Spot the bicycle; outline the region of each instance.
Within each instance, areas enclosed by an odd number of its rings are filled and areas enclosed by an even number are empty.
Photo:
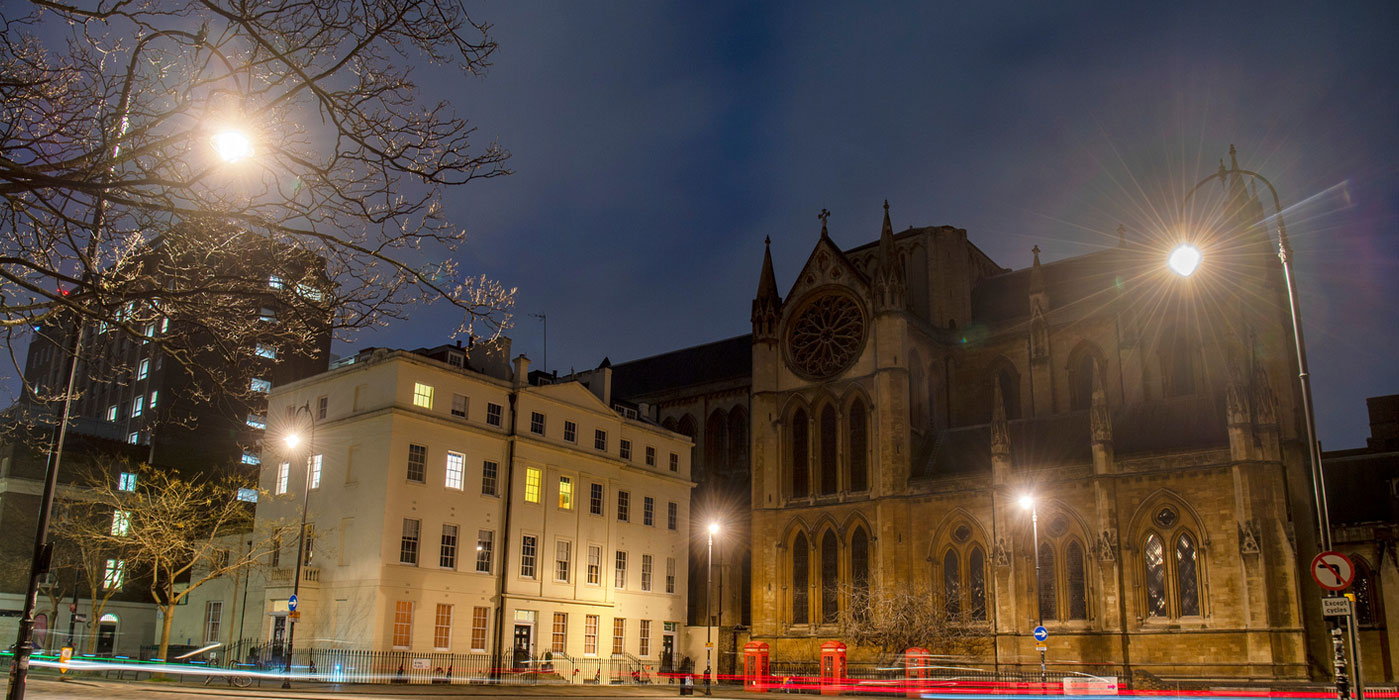
[[[246,688],[251,687],[253,680],[251,676],[233,673],[208,674],[203,685],[208,686],[217,678],[222,677],[231,686],[241,688]]]

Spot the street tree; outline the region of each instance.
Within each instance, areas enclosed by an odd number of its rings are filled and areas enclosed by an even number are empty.
[[[72,348],[76,328],[121,335],[154,346],[184,366],[210,396],[242,395],[251,389],[238,371],[260,343],[277,347],[279,358],[308,353],[327,326],[341,334],[407,316],[421,303],[443,301],[461,312],[459,332],[491,337],[507,322],[513,290],[463,270],[455,258],[466,233],[443,212],[444,195],[472,181],[506,175],[508,152],[494,142],[481,143],[473,127],[447,102],[427,102],[414,75],[417,68],[477,77],[487,69],[496,46],[486,24],[471,17],[458,0],[389,0],[363,3],[220,0],[35,0],[0,6],[0,300],[0,330],[12,352],[41,332],[62,348]],[[273,302],[289,311],[272,327],[259,312]]]
[[[103,553],[102,589],[120,588],[138,577],[146,584],[163,617],[159,638],[159,658],[166,658],[175,607],[204,584],[266,562],[284,539],[295,536],[295,530],[273,522],[255,526],[253,504],[241,498],[257,492],[254,480],[240,475],[188,477],[143,465],[121,470],[136,475],[134,484],[121,482],[116,469],[96,472],[86,481],[77,512],[85,514],[76,520],[86,524],[69,536],[95,552],[119,552],[121,557]],[[228,548],[229,541],[248,541],[247,547]]]
[[[837,616],[836,622],[844,638],[859,646],[877,648],[882,656],[899,654],[913,647],[926,648],[933,654],[952,657],[974,657],[989,650],[989,628],[984,620],[975,620],[969,612],[947,604],[943,596],[935,594],[925,586],[919,585],[889,589],[867,586],[843,586],[832,593],[845,599],[846,603]]]

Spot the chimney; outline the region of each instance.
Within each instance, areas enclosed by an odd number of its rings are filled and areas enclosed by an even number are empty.
[[[514,359],[514,384],[517,388],[528,385],[528,377],[530,365],[530,361],[525,355],[521,354]]]

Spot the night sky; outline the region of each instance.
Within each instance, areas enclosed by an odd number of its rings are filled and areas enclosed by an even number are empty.
[[[966,229],[971,240],[1003,267],[1025,268],[1037,243],[1046,262],[1116,244],[1119,222],[1144,239],[1173,222],[1181,193],[1215,170],[1233,142],[1243,168],[1259,171],[1278,187],[1296,254],[1322,441],[1327,449],[1362,446],[1367,435],[1364,397],[1399,392],[1399,108],[1399,3],[1286,3],[1104,3],[530,2],[471,4],[472,15],[492,23],[500,48],[489,73],[479,79],[426,69],[417,73],[430,98],[442,97],[513,153],[511,175],[448,192],[448,212],[469,234],[463,267],[519,288],[513,346],[541,365],[544,326],[527,314],[547,313],[549,369],[591,368],[608,355],[614,363],[746,333],[766,235],[771,237],[779,287],[785,292],[818,237],[820,209],[830,209],[830,235],[844,248],[876,239],[886,197],[895,228],[946,224]],[[457,320],[440,304],[405,322],[337,344],[337,353],[368,345],[412,347],[445,343]]]

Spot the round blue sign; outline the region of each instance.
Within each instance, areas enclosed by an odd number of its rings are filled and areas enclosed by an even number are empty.
[[[1046,640],[1048,636],[1048,632],[1046,628],[1042,626],[1037,626],[1033,631],[1033,635],[1036,640],[1042,642]]]
[[[288,607],[289,611],[294,612],[296,611],[298,603],[298,597],[294,594],[289,597],[288,602]],[[1039,630],[1037,630],[1036,634],[1038,639]],[[1041,630],[1044,628],[1038,628]]]

